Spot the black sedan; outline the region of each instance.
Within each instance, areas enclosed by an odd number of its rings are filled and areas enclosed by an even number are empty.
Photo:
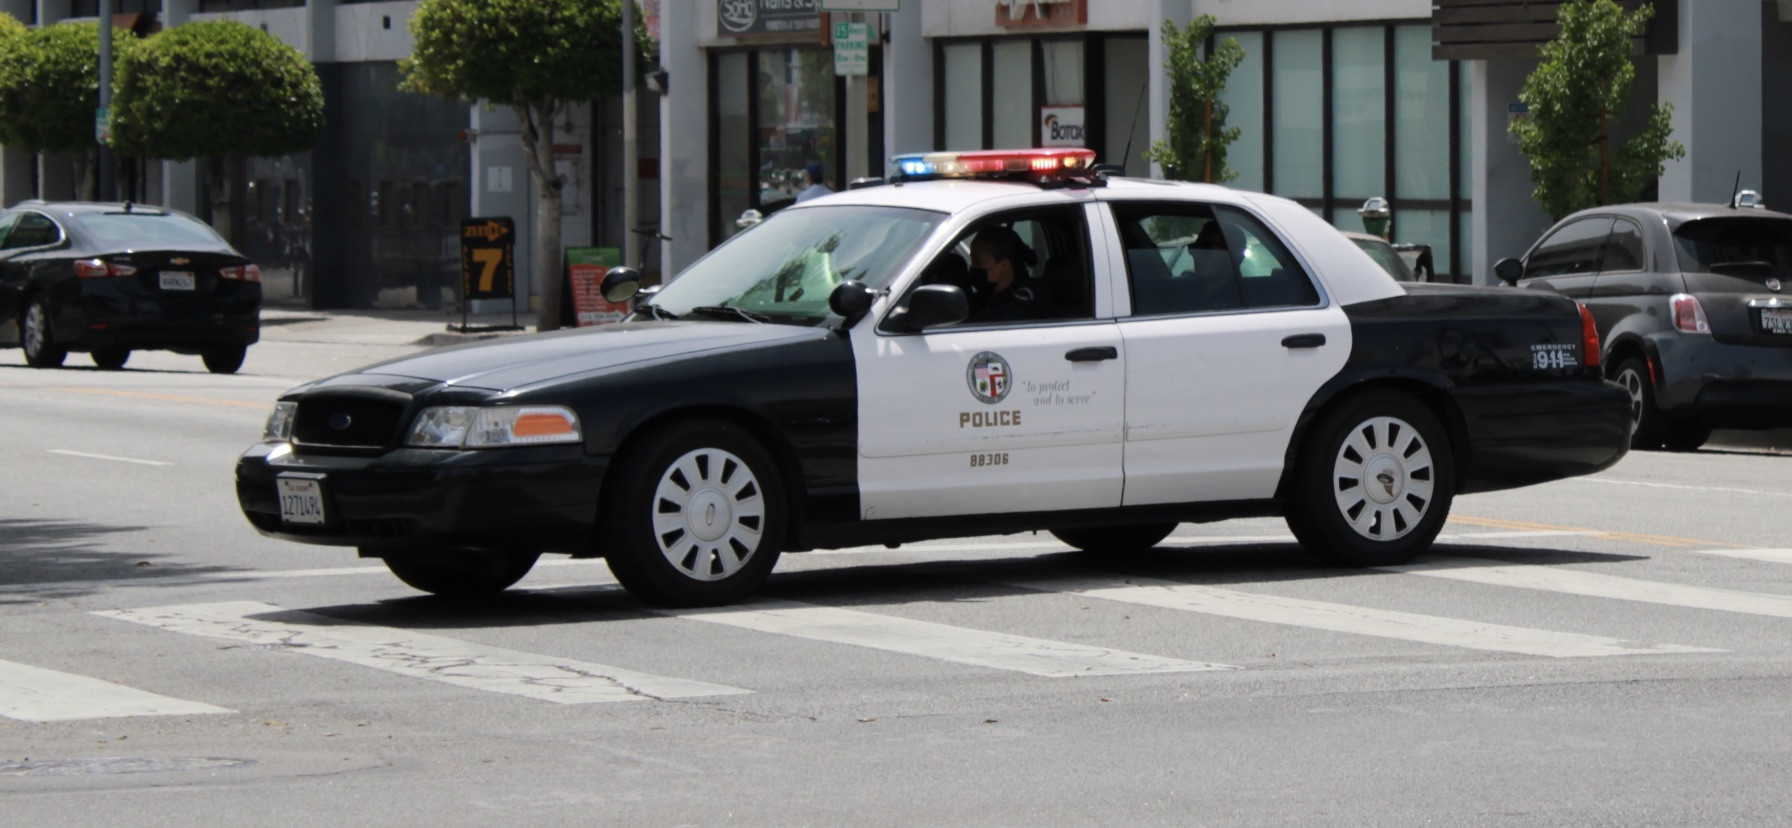
[[[1113,178],[1087,168],[1088,150],[1031,150],[902,158],[900,180],[796,203],[733,237],[637,307],[630,322],[430,351],[307,384],[281,396],[263,435],[236,463],[237,497],[250,524],[274,538],[357,547],[415,588],[448,595],[499,591],[522,578],[542,552],[604,558],[625,588],[655,604],[702,605],[735,601],[760,586],[784,552],[1040,530],[1097,555],[1150,550],[1181,522],[1280,514],[1311,553],[1338,565],[1383,565],[1412,559],[1434,541],[1456,496],[1601,471],[1627,451],[1627,396],[1601,376],[1591,322],[1573,301],[1533,291],[1401,283],[1298,202],[1220,187]],[[605,296],[626,300],[634,276],[619,269],[605,278]],[[992,172],[992,180],[933,180]]]
[[[1628,391],[1632,400],[1633,447],[1693,450],[1707,440],[1713,428],[1770,429],[1792,424],[1792,245],[1792,215],[1751,207],[1754,194],[1743,190],[1734,204],[1639,203],[1592,208],[1569,216],[1545,233],[1522,258],[1501,260],[1495,271],[1505,281],[1574,298],[1589,308],[1598,327],[1607,373]]]
[[[61,366],[70,351],[87,352],[101,369],[121,369],[133,350],[165,350],[198,355],[213,373],[233,373],[241,367],[248,346],[259,339],[261,271],[204,223],[187,214],[163,208],[131,204],[26,201],[0,214],[0,336],[21,345],[27,364],[40,368]]]

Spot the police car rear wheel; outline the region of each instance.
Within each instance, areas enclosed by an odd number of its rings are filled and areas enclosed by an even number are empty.
[[[467,598],[494,595],[515,584],[530,571],[538,558],[538,554],[477,553],[470,552],[449,553],[450,552],[409,555],[391,555],[383,559],[389,570],[404,583],[419,590],[446,597]]]
[[[712,606],[733,602],[751,593],[767,579],[781,551],[784,529],[784,493],[776,462],[754,437],[736,424],[715,420],[691,420],[646,435],[620,457],[611,495],[606,498],[603,525],[614,533],[604,548],[611,570],[626,589],[647,602],[667,606]]]
[[[1454,468],[1448,436],[1436,416],[1425,406],[1405,394],[1372,391],[1345,402],[1319,424],[1300,462],[1287,509],[1287,523],[1306,550],[1335,565],[1370,566],[1404,563],[1429,547],[1441,529],[1454,497]]]
[[[1052,535],[1066,544],[1082,551],[1104,554],[1128,554],[1149,551],[1176,529],[1177,523],[1153,523],[1149,524],[1097,527],[1086,527],[1051,530]]]

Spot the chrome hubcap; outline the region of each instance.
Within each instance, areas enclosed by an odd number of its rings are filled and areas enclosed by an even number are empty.
[[[45,320],[42,305],[34,302],[29,306],[24,320],[23,341],[25,349],[29,354],[35,355],[41,352],[45,343]]]
[[[1623,387],[1629,395],[1631,404],[1631,422],[1632,432],[1639,425],[1642,418],[1644,406],[1644,398],[1643,379],[1636,370],[1626,369],[1619,372],[1616,382]]]
[[[1343,517],[1360,536],[1377,541],[1393,541],[1411,532],[1429,511],[1435,487],[1431,452],[1417,429],[1404,421],[1393,417],[1375,417],[1363,422],[1345,438],[1335,458],[1333,476],[1336,503]]]
[[[748,466],[738,457],[722,449],[708,448],[687,452],[666,469],[655,490],[652,520],[656,541],[663,556],[681,573],[697,581],[723,580],[740,570],[757,552],[764,529],[765,509],[764,491]]]

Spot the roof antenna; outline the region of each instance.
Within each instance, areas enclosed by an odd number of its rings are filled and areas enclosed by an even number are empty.
[[[1135,108],[1135,114],[1130,127],[1128,140],[1121,161],[1120,166],[1124,169],[1129,161],[1132,142],[1136,134],[1137,121],[1142,110],[1142,105],[1149,87],[1149,79],[1143,84]]]
[[[1741,195],[1740,182],[1740,176],[1741,172],[1739,168],[1733,187],[1733,194],[1729,206],[1734,209],[1738,207]]]

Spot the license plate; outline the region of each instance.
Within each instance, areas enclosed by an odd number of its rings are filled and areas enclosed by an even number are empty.
[[[161,271],[159,275],[159,285],[162,290],[192,291],[196,289],[196,283],[194,273],[190,271]]]
[[[319,525],[325,522],[322,481],[312,478],[278,477],[276,481],[282,522],[286,523]]]
[[[1792,334],[1792,308],[1762,308],[1761,313],[1761,324],[1764,331],[1771,334]]]

